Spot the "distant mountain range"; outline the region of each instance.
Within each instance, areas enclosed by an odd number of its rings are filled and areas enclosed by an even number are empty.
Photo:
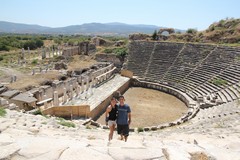
[[[38,25],[34,25],[17,23],[8,22],[4,21],[0,21],[0,33],[16,33],[43,34],[73,34],[94,35],[113,35],[126,36],[133,33],[142,33],[151,34],[155,31],[153,30],[158,30],[161,28],[166,28],[153,25],[143,25],[145,24],[133,25],[127,24],[115,22],[116,23],[87,23],[80,25],[72,25],[64,27],[59,27],[55,28],[42,26]],[[176,31],[178,31],[182,32],[183,30],[176,29]]]

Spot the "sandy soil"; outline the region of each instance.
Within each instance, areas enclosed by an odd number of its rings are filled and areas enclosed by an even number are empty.
[[[162,123],[169,122],[173,121],[177,119],[187,112],[187,108],[185,104],[174,96],[158,91],[155,90],[142,88],[138,87],[136,87],[128,89],[124,95],[126,100],[125,102],[131,107],[132,121],[131,127],[142,127],[158,125]],[[104,124],[104,115],[102,115],[97,121],[103,124]]]

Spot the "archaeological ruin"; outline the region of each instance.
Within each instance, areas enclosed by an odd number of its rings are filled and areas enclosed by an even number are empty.
[[[76,156],[81,158],[83,152],[87,158],[96,155],[103,158],[110,152],[118,159],[127,159],[118,152],[129,155],[130,159],[154,159],[151,157],[172,157],[168,159],[191,159],[191,157],[200,156],[210,159],[239,159],[239,143],[235,139],[239,140],[239,117],[240,111],[239,107],[240,91],[240,48],[217,45],[196,43],[179,43],[142,40],[134,40],[133,36],[128,45],[128,54],[123,63],[115,54],[103,54],[95,55],[96,63],[88,67],[76,69],[70,69],[66,61],[77,55],[93,57],[91,50],[96,48],[91,46],[92,44],[83,42],[76,46],[69,46],[62,48],[43,48],[34,53],[23,49],[19,55],[17,62],[11,64],[21,67],[25,67],[35,59],[47,60],[46,63],[41,63],[30,70],[28,77],[41,76],[56,72],[60,74],[57,78],[44,81],[38,86],[28,86],[23,89],[8,88],[8,84],[14,85],[22,80],[16,74],[1,80],[0,87],[0,106],[6,108],[8,114],[0,119],[0,151],[0,159],[8,157],[20,158],[29,156],[45,159],[60,156],[64,159]],[[113,96],[117,97],[133,88],[143,88],[172,96],[184,104],[185,111],[180,110],[178,116],[173,120],[162,123],[144,125],[140,124],[136,127],[131,126],[129,144],[115,139],[104,147],[105,140],[108,134],[108,127],[100,121],[101,117]],[[145,101],[139,100],[140,106],[146,107],[145,103],[150,103],[151,98],[156,99],[156,103],[161,104],[155,96],[145,95],[151,97]],[[178,106],[171,108],[172,102],[167,102],[169,104],[164,114],[172,114],[171,110],[177,110]],[[143,113],[144,116],[140,117],[143,121],[147,121],[151,115]],[[153,119],[157,119],[162,110],[158,109]],[[132,112],[134,121],[141,121],[134,119],[137,113]],[[62,150],[56,150],[57,147],[64,148],[64,155]],[[97,151],[108,148],[104,153]],[[53,57],[60,58],[52,62]],[[32,115],[40,111],[41,115]],[[115,147],[122,146],[115,152]],[[129,148],[134,152],[129,154]],[[149,154],[142,154],[143,151]],[[86,151],[89,147],[91,151]]]
[[[130,42],[129,47],[129,53],[124,63],[119,76],[116,66],[119,68],[121,61],[116,61],[117,57],[102,56],[98,58],[98,63],[88,69],[70,72],[70,77],[65,80],[55,80],[48,84],[43,85],[37,88],[32,88],[23,93],[18,90],[7,90],[5,86],[1,85],[1,97],[0,105],[15,109],[28,111],[40,108],[43,114],[62,117],[70,119],[75,119],[80,117],[89,118],[96,120],[104,111],[114,93],[118,91],[122,94],[130,87],[139,87],[152,89],[167,93],[174,96],[184,102],[188,108],[188,112],[174,121],[166,124],[151,127],[151,130],[161,129],[169,126],[178,125],[187,121],[195,116],[202,109],[220,105],[238,100],[240,96],[239,74],[240,75],[239,65],[240,49],[233,47],[227,47],[215,45],[184,43],[156,42],[151,42],[135,40]],[[83,42],[78,46],[55,50],[51,49],[43,49],[41,58],[52,57],[55,55],[70,57],[77,54],[88,54],[88,43]],[[47,65],[46,68],[33,68],[32,75],[43,72],[47,72],[52,67]],[[22,49],[21,60],[20,64],[25,61],[28,56],[26,52]],[[16,77],[11,77],[11,83],[16,82]],[[224,81],[224,84],[219,83]]]

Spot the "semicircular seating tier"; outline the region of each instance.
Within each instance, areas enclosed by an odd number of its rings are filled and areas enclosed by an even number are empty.
[[[229,102],[240,98],[240,48],[236,47],[221,46],[217,45],[202,44],[182,43],[160,42],[131,41],[129,45],[129,54],[124,65],[124,69],[130,70],[137,79],[165,84],[177,89],[186,93],[195,100],[203,99],[206,102],[214,104]]]

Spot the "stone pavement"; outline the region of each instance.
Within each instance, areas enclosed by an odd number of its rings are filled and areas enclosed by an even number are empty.
[[[168,160],[196,160],[200,159],[219,160],[239,160],[240,154],[240,129],[239,114],[235,112],[240,110],[238,105],[229,104],[235,108],[234,114],[222,117],[220,127],[218,124],[221,120],[212,118],[207,121],[203,119],[196,119],[176,127],[150,132],[131,132],[127,142],[119,141],[116,133],[114,133],[114,137],[110,144],[107,140],[109,130],[105,130],[101,128],[83,126],[81,120],[74,120],[75,128],[69,128],[61,125],[58,118],[52,117],[44,117],[40,115],[35,116],[33,115],[7,110],[7,115],[4,117],[0,117],[0,160],[25,160],[29,159],[34,160],[41,160],[45,159],[52,160],[71,160],[88,159],[123,160],[127,159],[140,160],[145,159]],[[215,113],[211,112],[212,116]],[[199,114],[201,115],[201,110]]]

